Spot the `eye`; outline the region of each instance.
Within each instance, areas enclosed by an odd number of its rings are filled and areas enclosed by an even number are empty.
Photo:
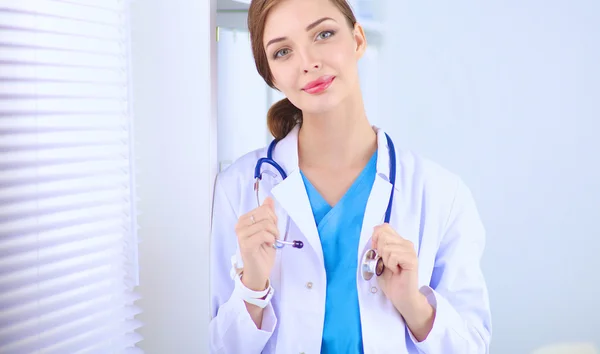
[[[322,39],[320,40],[326,39],[332,37],[335,33],[335,31],[323,31],[318,34],[317,39]]]
[[[273,58],[274,56],[274,59],[280,58],[288,54],[289,53],[289,49],[284,48],[274,53]]]

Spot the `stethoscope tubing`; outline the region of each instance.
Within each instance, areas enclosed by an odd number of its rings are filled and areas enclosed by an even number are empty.
[[[254,173],[254,189],[256,193],[257,205],[260,205],[259,194],[259,184],[262,177],[261,168],[264,163],[268,164],[277,170],[284,181],[288,176],[283,169],[272,157],[273,151],[279,140],[273,140],[270,144],[267,153],[267,157],[260,158],[257,162]],[[375,250],[371,249],[365,253],[361,266],[361,273],[364,280],[369,280],[374,275],[380,276],[383,271],[383,261]],[[389,152],[390,166],[390,182],[392,186],[388,203],[384,219],[384,223],[389,223],[391,218],[391,214],[395,188],[396,176],[396,154],[394,145],[392,140],[387,133],[385,135],[387,140]],[[303,242],[298,240],[289,241],[283,240],[278,240],[272,245],[276,249],[281,249],[287,246],[299,249],[303,248]]]

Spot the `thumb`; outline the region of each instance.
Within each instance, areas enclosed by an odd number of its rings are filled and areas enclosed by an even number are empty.
[[[263,205],[268,207],[272,210],[274,210],[274,208],[275,204],[273,199],[270,197],[268,197],[264,200]]]
[[[372,236],[371,241],[372,245],[371,246],[372,249],[377,249],[378,245],[379,234],[377,228],[375,228],[373,233]]]

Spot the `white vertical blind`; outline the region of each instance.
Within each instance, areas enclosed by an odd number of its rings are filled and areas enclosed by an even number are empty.
[[[137,283],[137,243],[131,101],[130,92],[128,2],[123,0],[0,0],[0,353],[108,353],[141,352],[134,345],[142,339],[135,331],[142,324],[134,318],[141,310],[134,304],[138,297],[133,291]]]

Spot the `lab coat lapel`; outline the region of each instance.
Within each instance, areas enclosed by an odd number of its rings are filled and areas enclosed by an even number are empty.
[[[286,212],[304,236],[309,244],[316,254],[320,262],[324,262],[321,242],[310,203],[302,177],[298,165],[298,138],[299,126],[296,126],[285,138],[278,142],[273,152],[273,157],[284,169],[288,175],[288,177],[272,189],[272,194],[276,200]],[[289,235],[288,241],[292,240],[293,235]],[[290,228],[291,233],[294,228]]]
[[[366,248],[371,246],[370,242],[373,232],[374,227],[383,223],[384,221],[392,186],[389,180],[390,163],[387,140],[383,131],[375,127],[377,134],[378,149],[377,160],[377,172],[371,192],[367,202],[359,244],[359,265]]]
[[[369,241],[372,236],[374,227],[383,223],[391,188],[391,184],[380,176],[376,176],[371,192],[367,202],[359,244],[359,261],[367,246],[370,247]]]
[[[319,260],[323,263],[323,256],[321,243],[311,206],[307,195],[305,191],[305,186],[299,171],[294,171],[288,178],[273,189],[273,194],[277,201],[287,213],[291,219],[305,237],[308,242],[315,252]],[[293,236],[290,235],[287,240],[290,241]]]
[[[377,172],[372,191],[367,203],[359,246],[359,265],[364,254],[371,245],[370,241],[374,227],[383,223],[385,218],[385,213],[388,205],[392,184],[389,178],[390,168],[389,148],[385,134],[382,130],[375,128],[378,133],[378,149]],[[420,251],[420,223],[414,220],[420,220],[421,207],[415,208],[420,202],[413,196],[407,194],[406,181],[410,178],[402,168],[402,164],[398,163],[401,152],[396,147],[396,176],[394,197],[390,222],[392,228],[403,238],[412,242],[418,255]],[[428,285],[428,277],[426,272],[419,272],[419,286]]]

